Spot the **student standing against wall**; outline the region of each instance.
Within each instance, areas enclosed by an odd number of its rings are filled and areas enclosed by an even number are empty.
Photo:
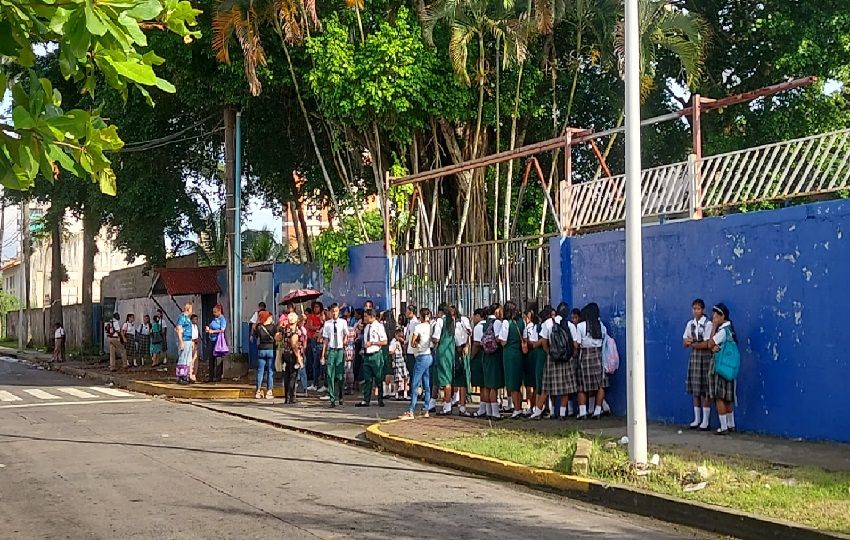
[[[706,432],[709,428],[711,408],[710,403],[710,366],[712,358],[712,351],[702,345],[712,337],[712,322],[704,315],[705,305],[703,299],[695,299],[692,304],[692,313],[693,317],[686,325],[683,337],[683,348],[691,348],[686,383],[686,390],[693,398],[694,421],[689,425],[690,429],[699,429]]]

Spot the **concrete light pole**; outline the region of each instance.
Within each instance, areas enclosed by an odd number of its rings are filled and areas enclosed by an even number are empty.
[[[626,138],[626,314],[627,322],[628,415],[629,458],[633,463],[647,464],[647,436],[644,353],[644,326],[642,258],[641,172],[640,125],[640,57],[639,0],[625,0],[625,34],[626,104],[625,132]]]

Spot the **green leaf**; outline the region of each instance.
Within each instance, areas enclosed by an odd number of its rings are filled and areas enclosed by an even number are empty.
[[[60,138],[76,140],[85,137],[90,118],[89,113],[83,110],[77,109],[66,111],[65,115],[49,118],[46,121],[47,125],[58,133]]]
[[[125,29],[134,42],[142,46],[147,46],[147,40],[145,35],[141,30],[136,20],[128,15],[125,11],[118,16],[118,21]]]
[[[28,144],[22,144],[19,148],[19,164],[24,173],[25,173],[28,180],[33,180],[38,172],[39,166],[38,161],[35,157],[31,148]]]
[[[116,60],[110,57],[106,57],[108,62],[113,66],[118,74],[136,83],[152,86],[156,84],[156,76],[153,69],[150,65],[143,64],[134,59],[122,60]]]
[[[17,52],[20,46],[14,38],[12,32],[12,25],[7,21],[0,21],[0,55],[11,57],[17,56]]]
[[[113,196],[117,195],[117,187],[116,176],[114,172],[111,168],[107,168],[99,173],[98,176],[101,192],[106,195]]]
[[[161,78],[157,77],[156,82],[156,86],[160,89],[166,92],[171,93],[177,92],[175,86],[168,81]]]
[[[106,34],[107,28],[102,21],[99,15],[92,9],[90,4],[87,3],[85,10],[86,29],[92,34],[98,36],[102,36]]]
[[[49,27],[55,34],[63,34],[63,30],[72,12],[61,7],[57,7],[49,23]]]
[[[129,16],[139,20],[151,20],[156,18],[162,11],[162,4],[157,0],[148,0],[137,3],[135,7],[125,12]]]
[[[35,122],[27,109],[19,105],[14,108],[12,115],[14,125],[18,129],[30,129],[35,126]]]
[[[84,15],[80,12],[76,10],[69,18],[65,33],[67,39],[70,45],[70,51],[77,61],[84,59],[88,52],[91,39],[91,35],[86,27],[86,21]]]
[[[78,165],[60,146],[52,145],[48,147],[47,153],[52,160],[59,163],[64,169],[81,176]]]
[[[47,155],[41,154],[39,157],[39,170],[42,175],[46,180],[51,181],[55,180],[54,171],[52,162]]]

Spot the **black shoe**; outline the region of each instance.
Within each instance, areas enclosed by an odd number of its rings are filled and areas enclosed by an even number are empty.
[[[384,401],[379,401],[378,404],[379,407],[385,407],[385,405]]]
[[[575,418],[580,421],[586,420],[588,419],[588,415],[584,414],[586,415],[580,415]]]
[[[719,429],[715,431],[716,435],[724,436],[729,434],[729,430],[728,429],[724,430],[723,429]]]
[[[503,417],[499,416],[488,416],[487,418],[492,421],[501,421]]]
[[[690,430],[694,430],[701,429],[700,426],[700,424],[695,425],[691,424],[689,424],[689,428]]]
[[[452,414],[452,410],[446,411],[445,411],[441,409],[437,412],[436,413],[437,416],[451,416]]]
[[[371,405],[368,403],[364,402],[360,402],[355,404],[355,407],[368,407]]]
[[[465,411],[459,411],[459,416],[462,417],[469,418],[473,416],[472,414],[467,411],[463,410]]]
[[[336,408],[336,403],[332,402],[330,404],[330,408]]]
[[[600,420],[600,419],[602,415],[601,414],[599,415],[593,415],[589,418],[592,420]]]
[[[698,430],[704,432],[710,431],[712,429],[710,425],[704,428],[700,426],[699,428],[698,426]]]
[[[429,409],[426,411],[430,414],[435,414],[437,410],[435,406],[434,408]]]

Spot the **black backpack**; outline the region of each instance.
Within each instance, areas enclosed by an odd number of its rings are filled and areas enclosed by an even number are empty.
[[[565,318],[559,323],[553,323],[552,329],[548,340],[549,344],[549,355],[552,360],[556,362],[568,362],[574,356],[574,344],[572,336],[569,329],[569,323]]]

